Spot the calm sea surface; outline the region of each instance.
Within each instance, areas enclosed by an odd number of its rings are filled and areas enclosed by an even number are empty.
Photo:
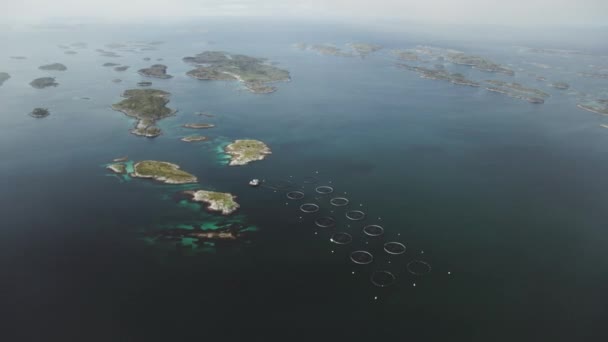
[[[606,96],[607,82],[576,76],[591,64],[608,65],[607,59],[579,56],[561,57],[522,53],[516,45],[427,40],[420,36],[374,33],[331,27],[249,25],[202,23],[195,25],[128,26],[2,34],[1,69],[13,76],[0,87],[0,267],[0,294],[7,341],[178,341],[185,335],[218,340],[264,328],[291,335],[310,331],[372,341],[384,335],[404,339],[466,341],[600,341],[608,312],[608,210],[608,129],[599,126],[608,119],[576,108],[576,98],[527,76],[531,71],[553,80],[569,82],[576,90]],[[166,186],[142,180],[125,180],[109,174],[103,166],[122,155],[134,160],[154,159],[173,162],[200,178],[200,188],[235,193],[242,207],[235,220],[254,230],[244,242],[195,248],[188,243],[150,243],[147,232],[178,225],[223,221],[174,196],[185,187]],[[475,88],[418,78],[417,74],[396,68],[389,49],[414,47],[419,44],[440,45],[486,56],[518,70],[515,81],[538,87],[552,94],[544,105],[534,105]],[[270,95],[253,95],[232,82],[200,82],[184,75],[191,68],[180,59],[207,50],[219,50],[263,57],[290,71],[292,80]],[[159,123],[164,135],[152,140],[128,134],[135,121],[110,109],[124,91],[144,79],[135,72],[161,58],[173,79],[152,81],[153,87],[173,93],[169,106],[180,111]],[[265,141],[274,153],[265,160],[242,167],[226,167],[220,147],[239,137]],[[382,44],[387,48],[364,59],[323,56],[291,47],[296,42],[344,44],[355,40]],[[162,40],[156,51],[120,52],[121,58],[102,57],[94,51],[111,42]],[[217,127],[202,133],[212,138],[210,142],[187,144],[178,139],[193,132],[181,127],[185,122],[213,122]],[[335,195],[349,198],[348,207],[333,207],[313,189],[320,185],[332,185]],[[392,287],[378,288],[369,279],[377,270],[388,270],[397,277]],[[348,260],[351,251],[368,250],[377,256],[371,265],[357,265]],[[36,90],[27,85],[33,78],[56,75],[59,87]],[[412,259],[428,262],[433,269],[425,276],[410,275],[406,266]],[[381,250],[386,241],[400,241],[407,246],[406,254],[390,257]],[[502,77],[448,64],[451,69],[479,79]],[[68,56],[56,45],[86,41],[88,47]],[[335,231],[349,232],[354,240],[342,247],[329,241]],[[360,230],[367,224],[383,225],[384,236],[368,238]],[[338,224],[333,229],[315,227],[314,219],[332,215]],[[38,121],[27,115],[34,107],[48,107],[53,114]],[[67,65],[66,72],[40,71],[37,67],[54,61]],[[297,207],[306,201],[320,204],[320,213],[305,215]],[[279,190],[247,187],[251,178],[263,178]],[[345,216],[347,210],[362,210],[368,215],[364,221],[348,221]],[[303,201],[287,200],[284,186],[305,192]],[[125,73],[101,66],[108,61],[131,66]],[[524,62],[544,63],[554,67],[546,70]],[[195,115],[200,110],[215,114],[212,119]],[[26,60],[8,59],[16,55],[28,56]]]

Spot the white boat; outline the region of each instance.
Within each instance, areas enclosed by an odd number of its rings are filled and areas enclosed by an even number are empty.
[[[258,179],[252,179],[249,183],[249,185],[255,187],[260,185],[260,180]]]

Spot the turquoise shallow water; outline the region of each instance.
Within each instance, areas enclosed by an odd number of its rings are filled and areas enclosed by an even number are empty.
[[[311,30],[288,25],[284,34],[263,25],[246,32],[226,24],[211,24],[208,34],[192,33],[182,27],[114,29],[105,27],[79,32],[4,34],[8,45],[0,57],[12,78],[0,88],[1,113],[0,126],[2,241],[6,243],[1,253],[9,312],[17,327],[26,323],[38,329],[16,329],[22,340],[62,337],[66,340],[139,340],[191,333],[199,337],[271,326],[276,332],[317,330],[357,337],[389,335],[434,340],[593,340],[598,337],[606,308],[605,294],[608,236],[605,230],[608,168],[606,118],[576,109],[576,99],[539,84],[553,96],[540,107],[477,89],[419,79],[417,75],[393,67],[394,60],[386,50],[362,60],[322,56],[290,47],[297,41],[342,43],[360,39],[384,44],[388,48],[432,44],[418,36],[397,36],[324,26]],[[191,240],[182,241],[181,246],[151,244],[144,231],[226,221],[177,199],[174,192],[189,188],[109,176],[103,165],[124,155],[133,160],[155,159],[174,162],[198,176],[201,188],[235,193],[242,208],[233,221],[243,222],[251,233],[246,242],[224,245],[204,244],[193,250]],[[278,84],[279,92],[263,96],[248,93],[233,82],[199,82],[188,78],[182,58],[209,49],[266,57],[291,71],[292,82]],[[159,122],[164,135],[150,141],[128,134],[134,121],[109,108],[124,91],[143,79],[134,71],[149,64],[142,57],[162,58],[174,79],[152,81],[156,87],[173,93],[170,105],[178,114]],[[364,223],[381,223],[386,228],[384,239],[401,241],[408,247],[405,256],[391,259],[378,252],[374,265],[359,267],[347,259],[353,249],[381,250],[380,243],[361,234],[362,224],[345,220],[344,210],[329,206],[326,198],[315,198],[314,186],[327,184],[350,199],[349,209],[361,208],[369,215]],[[513,47],[482,42],[460,48],[531,70],[522,60],[564,65],[563,69],[534,70],[588,92],[606,92],[605,83],[575,77],[589,57],[560,58],[523,54]],[[338,230],[349,232],[355,240],[347,248],[330,244],[331,232],[314,226],[314,219],[302,214],[283,192],[246,186],[251,177],[265,179],[271,184],[290,182],[306,193],[305,201],[321,203],[321,215],[334,215]],[[221,147],[237,138],[256,138],[270,145],[274,153],[265,160],[245,167],[227,167]],[[100,58],[94,49],[116,40],[166,40],[157,50],[115,58]],[[186,145],[178,139],[193,132],[181,127],[185,122],[213,122],[217,127],[203,132],[211,141]],[[397,283],[383,290],[370,284],[372,271],[386,268],[397,275]],[[429,261],[433,271],[426,277],[412,277],[404,265],[417,257]],[[59,87],[39,91],[26,83],[47,74],[57,75]],[[70,57],[55,46],[80,40],[90,44]],[[48,61],[67,64],[67,72],[48,73],[35,69]],[[52,115],[36,121],[26,114],[35,106],[50,107]],[[100,66],[108,60],[132,66],[123,74]],[[493,76],[454,65],[453,69],[481,79]],[[519,72],[516,81],[532,82],[525,72]],[[212,112],[215,118],[195,116],[198,111]],[[7,59],[11,55],[29,56],[25,61]],[[462,43],[447,40],[444,44],[457,49]],[[304,182],[310,175],[319,179],[316,185]]]

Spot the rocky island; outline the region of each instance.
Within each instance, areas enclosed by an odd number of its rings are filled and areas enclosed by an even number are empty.
[[[112,51],[109,51],[101,49],[96,49],[96,53],[97,51],[101,56],[105,57],[109,57],[113,58],[122,57],[116,53]]]
[[[127,71],[125,70],[129,69],[129,66],[118,66],[113,68],[115,69],[113,70],[120,72]]]
[[[101,66],[107,67],[112,67],[121,65],[117,63],[108,62],[106,63],[105,63]]]
[[[45,77],[41,78],[38,78],[29,83],[33,88],[40,89],[53,86],[54,87],[59,85],[56,81],[55,83],[55,78],[51,77]]]
[[[10,56],[11,59],[18,60],[25,60],[28,58],[24,56]]]
[[[180,139],[181,141],[186,142],[196,142],[207,141],[208,139],[207,137],[198,135],[190,135],[192,136],[187,136]]]
[[[167,70],[167,66],[160,64],[155,64],[148,68],[144,68],[139,70],[138,73],[143,76],[159,78],[164,79],[172,78],[172,76],[167,74],[166,72]]]
[[[577,107],[584,110],[595,113],[604,115],[608,115],[608,99],[597,99],[593,100],[589,100],[582,103],[577,104]]]
[[[0,86],[2,86],[4,82],[11,78],[9,74],[5,72],[0,72]]]
[[[488,59],[478,56],[471,55],[467,55],[463,53],[449,53],[444,57],[450,62],[455,64],[471,66],[472,67],[479,70],[490,72],[502,73],[511,76],[515,74],[513,70],[493,62]]]
[[[184,194],[191,196],[192,201],[206,203],[208,211],[220,212],[224,215],[228,215],[234,212],[239,208],[239,204],[235,200],[237,197],[229,193],[224,193],[201,190],[197,191],[185,191]]]
[[[381,50],[383,47],[379,45],[364,43],[352,43],[348,45],[359,55],[359,56],[363,58],[374,52]]]
[[[593,71],[591,72],[583,72],[579,73],[580,76],[592,78],[607,79],[608,79],[608,73],[605,73]]]
[[[418,55],[414,52],[407,50],[393,50],[392,53],[395,56],[399,59],[405,61],[417,61],[419,60]]]
[[[165,106],[169,103],[170,93],[161,90],[151,89],[131,89],[125,91],[122,96],[126,98],[120,102],[113,105],[112,108],[138,120],[135,127],[131,132],[136,135],[148,137],[155,137],[161,134],[161,130],[155,125],[157,121],[175,114],[175,111]]]
[[[344,57],[353,57],[354,55],[353,53],[345,52],[341,49],[333,45],[327,44],[315,44],[310,46],[310,49],[322,55],[326,55]]]
[[[562,90],[566,90],[570,88],[570,86],[568,83],[564,82],[553,82],[548,85],[554,88]]]
[[[276,91],[276,87],[268,85],[268,83],[290,80],[290,76],[288,71],[276,67],[267,63],[265,59],[236,54],[230,54],[220,51],[207,51],[192,57],[183,57],[184,62],[197,65],[197,68],[188,72],[187,75],[194,78],[202,80],[237,80],[243,84],[248,90],[254,93],[268,93]]]
[[[29,115],[35,118],[42,118],[46,117],[50,115],[50,111],[48,109],[44,108],[35,108]]]
[[[38,68],[38,69],[42,70],[53,71],[63,71],[67,70],[67,67],[64,65],[60,63],[53,63],[51,64],[43,65]]]
[[[152,85],[152,82],[144,81],[140,82],[138,82],[137,85],[141,87],[148,87]]]
[[[206,129],[215,127],[215,125],[214,124],[202,123],[188,123],[183,125],[184,128],[197,129]]]
[[[417,72],[421,78],[438,80],[442,80],[450,82],[454,84],[463,85],[474,87],[478,87],[481,85],[479,83],[468,79],[463,75],[459,73],[450,73],[449,71],[442,69],[432,69],[421,67],[411,66],[406,64],[398,63],[397,66],[404,69]]]
[[[496,80],[487,80],[486,82],[490,85],[486,87],[487,90],[503,94],[513,98],[521,99],[527,101],[531,103],[540,104],[544,103],[545,99],[551,96],[541,90],[534,88],[529,88],[522,85],[518,83],[512,83]]]
[[[234,166],[241,165],[245,165],[253,161],[262,160],[269,154],[271,154],[270,148],[263,142],[256,140],[237,140],[225,147],[225,153],[230,155],[231,159],[229,165]]]
[[[106,168],[117,174],[125,174],[126,172],[126,167],[124,164],[120,163],[115,163],[108,165]]]
[[[586,53],[576,50],[559,49],[545,48],[532,48],[528,47],[523,49],[524,52],[541,54],[560,55],[566,56],[569,55],[585,55]]]
[[[152,179],[169,184],[180,184],[195,183],[199,180],[193,175],[181,170],[179,165],[174,164],[162,161],[156,161],[148,160],[135,163],[134,166],[134,171],[131,173],[131,177]]]
[[[127,156],[122,156],[124,157],[121,157],[113,159],[113,162],[118,163],[120,163],[125,162],[129,160]]]

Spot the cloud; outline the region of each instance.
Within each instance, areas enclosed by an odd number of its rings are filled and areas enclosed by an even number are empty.
[[[7,18],[34,18],[84,16],[109,18],[166,17],[224,16],[264,16],[310,18],[327,17],[336,17],[348,19],[379,20],[389,19],[402,20],[413,20],[432,23],[451,23],[517,25],[544,24],[605,24],[605,15],[608,11],[608,1],[604,0],[412,0],[82,0],[78,1],[70,0],[0,0],[0,16]]]

